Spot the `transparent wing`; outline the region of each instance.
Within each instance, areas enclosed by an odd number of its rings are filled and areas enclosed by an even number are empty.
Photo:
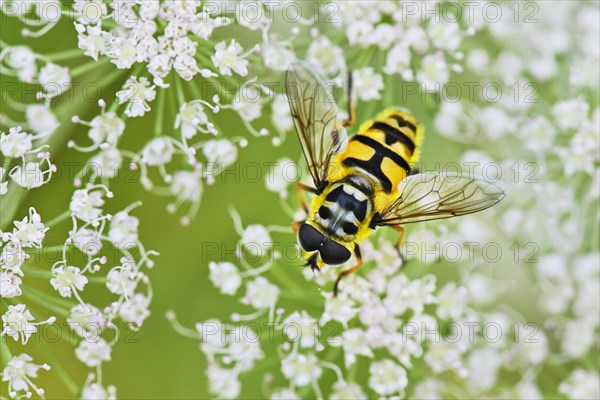
[[[428,172],[409,176],[400,182],[398,189],[400,193],[399,198],[385,208],[377,221],[377,225],[395,225],[440,219],[469,214],[489,208],[505,198],[505,192],[498,186],[482,179],[471,175],[455,173],[444,173]]]
[[[311,174],[316,187],[319,188],[325,179],[330,161],[334,155],[344,150],[347,144],[347,134],[345,129],[337,129],[336,120],[338,109],[330,92],[326,88],[322,81],[312,70],[309,66],[303,63],[291,63],[286,74],[286,91],[291,112],[306,160]]]

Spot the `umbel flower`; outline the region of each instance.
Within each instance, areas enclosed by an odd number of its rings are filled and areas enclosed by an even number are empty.
[[[455,165],[493,180],[501,179],[508,185],[508,202],[482,214],[411,228],[404,250],[408,256],[406,265],[396,254],[391,234],[380,232],[362,248],[366,267],[341,283],[341,294],[334,299],[330,291],[338,270],[330,267],[313,274],[305,269],[306,280],[316,282],[320,291],[291,277],[299,272],[290,266],[304,264],[299,254],[285,257],[276,245],[296,240],[284,228],[251,224],[244,227],[237,213],[232,213],[235,230],[241,238],[235,260],[213,260],[209,265],[209,278],[222,295],[236,297],[248,310],[233,313],[227,318],[214,314],[191,330],[182,326],[171,312],[168,316],[179,333],[197,339],[208,363],[207,380],[211,394],[221,398],[243,397],[245,384],[252,388],[256,374],[263,372],[262,396],[269,398],[520,398],[565,396],[573,399],[599,397],[598,353],[600,256],[598,245],[599,104],[597,79],[583,82],[581,66],[564,60],[565,55],[599,70],[598,44],[585,39],[599,33],[598,4],[536,3],[539,12],[536,25],[505,18],[493,23],[483,18],[451,24],[443,18],[444,4],[440,4],[435,19],[392,2],[339,2],[339,22],[328,32],[335,42],[315,32],[306,53],[296,52],[298,58],[306,58],[322,74],[334,80],[341,78],[345,64],[354,69],[359,119],[371,117],[366,112],[376,99],[386,99],[396,76],[421,83],[416,95],[433,118],[431,129],[447,137],[449,146],[462,152]],[[280,159],[265,182],[268,190],[279,194],[292,222],[304,218],[295,201],[288,200],[288,187],[299,178],[284,171],[299,169],[291,159]],[[264,353],[257,359],[247,353],[247,362],[257,366],[252,374],[233,361],[235,339],[255,348],[258,340]],[[448,86],[467,81],[480,87],[494,83],[497,92],[449,97]],[[537,293],[538,305],[507,300],[520,294],[515,275],[521,275],[528,290]],[[349,49],[345,53],[319,50],[320,46]],[[535,307],[535,322],[522,316]],[[542,37],[551,36],[557,40],[539,45]],[[235,336],[231,333],[251,329],[253,334]],[[421,61],[417,68],[410,58],[417,53]],[[576,31],[568,29],[570,22],[582,27]],[[508,15],[509,5],[497,5]],[[281,241],[269,237],[279,232]],[[256,339],[256,327],[264,328]]]
[[[107,382],[103,369],[110,366],[118,333],[138,329],[151,314],[152,287],[149,277],[156,253],[143,247],[144,223],[135,216],[138,203],[123,207],[113,195],[125,174],[148,193],[170,198],[165,210],[186,225],[199,215],[202,198],[244,154],[244,147],[259,149],[265,161],[278,161],[265,180],[266,192],[295,221],[305,218],[290,193],[292,183],[307,178],[289,153],[284,158],[273,149],[295,138],[281,79],[290,61],[307,60],[341,99],[347,70],[352,68],[359,121],[372,117],[381,106],[403,105],[426,125],[433,146],[425,149],[441,161],[507,183],[509,196],[502,206],[474,216],[410,228],[405,248],[406,264],[396,254],[393,234],[378,231],[364,247],[365,268],[342,283],[340,296],[333,298],[330,290],[338,270],[328,267],[317,274],[288,267],[304,263],[298,251],[278,244],[295,242],[290,229],[267,215],[256,221],[231,209],[232,225],[239,238],[235,259],[213,258],[203,272],[216,291],[239,301],[239,308],[229,315],[212,315],[191,329],[182,326],[171,311],[167,315],[177,332],[199,341],[208,365],[205,372],[210,393],[219,398],[243,397],[245,388],[260,386],[251,377],[262,375],[262,397],[274,398],[537,398],[541,397],[598,398],[599,294],[598,204],[599,192],[598,4],[593,2],[530,3],[533,7],[500,3],[472,4],[377,1],[329,2],[307,7],[291,2],[218,2],[151,0],[0,1],[7,36],[0,40],[0,75],[19,90],[3,95],[0,117],[0,260],[3,397],[45,396],[37,375],[51,375],[65,384],[64,396],[116,399],[117,388]],[[72,365],[53,355],[53,345],[40,337],[42,352],[34,353],[23,347],[48,326],[65,323],[74,331],[73,352],[78,364]],[[74,187],[59,215],[49,215],[26,200],[32,190],[43,192],[67,175]],[[56,160],[64,148],[88,158],[71,176]],[[82,367],[88,369],[86,380],[73,378]],[[61,41],[45,40],[59,30]],[[91,96],[88,85],[101,89]],[[424,163],[420,170],[438,169]]]

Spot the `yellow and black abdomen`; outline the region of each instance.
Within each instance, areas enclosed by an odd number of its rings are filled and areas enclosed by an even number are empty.
[[[410,165],[418,161],[423,134],[423,130],[410,114],[396,109],[387,109],[381,113],[373,120],[368,121],[361,125],[358,133],[350,139],[346,151],[339,155],[339,163],[348,168],[354,169],[370,176],[380,184],[380,189],[389,194],[395,191],[400,181],[410,173]]]

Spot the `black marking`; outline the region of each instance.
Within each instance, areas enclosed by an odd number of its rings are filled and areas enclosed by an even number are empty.
[[[378,227],[381,220],[381,214],[378,212],[376,212],[373,216],[370,223],[369,224],[369,228],[374,230]]]
[[[355,235],[358,231],[358,227],[354,224],[350,222],[345,222],[342,227],[344,232],[349,235]]]
[[[340,185],[329,193],[326,197],[327,201],[336,203],[342,208],[348,211],[352,212],[359,221],[363,221],[366,217],[367,207],[368,200],[358,201],[354,196],[347,193],[343,190],[343,185]]]
[[[357,135],[352,138],[352,140],[356,140],[372,148],[376,153],[367,160],[361,160],[350,156],[342,161],[345,166],[359,168],[374,176],[381,184],[387,193],[391,192],[392,187],[390,180],[382,171],[381,166],[384,158],[389,158],[400,167],[404,169],[407,173],[410,171],[410,167],[404,158],[390,149],[373,139],[364,135]]]
[[[368,197],[372,196],[374,192],[374,189],[371,183],[365,176],[361,175],[348,175],[343,181],[354,187],[363,193]]]
[[[360,142],[372,148],[375,152],[371,159],[377,158],[381,162],[387,157],[393,161],[399,166],[404,169],[408,172],[410,169],[408,162],[400,155],[391,149],[384,146],[379,142],[367,136],[363,135],[355,135],[352,139]]]
[[[318,211],[319,215],[322,219],[327,219],[331,217],[331,211],[328,207],[324,206],[321,206]]]
[[[374,129],[382,131],[385,135],[385,143],[388,145],[392,145],[397,142],[401,143],[407,147],[411,154],[413,154],[415,149],[415,144],[408,136],[398,129],[394,127],[383,122],[374,122],[369,129]]]
[[[399,127],[407,126],[408,127],[413,130],[413,132],[417,133],[417,128],[414,124],[410,122],[405,120],[404,118],[397,114],[392,114],[390,117],[397,121]]]

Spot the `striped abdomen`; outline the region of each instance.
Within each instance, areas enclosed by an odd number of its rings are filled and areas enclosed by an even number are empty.
[[[358,133],[351,139],[345,152],[339,156],[343,166],[354,169],[370,176],[380,183],[382,191],[389,193],[396,189],[398,183],[410,173],[410,165],[418,161],[419,149],[423,134],[422,129],[411,115],[405,112],[393,109],[388,109],[381,113],[373,120],[368,121],[361,126]]]

